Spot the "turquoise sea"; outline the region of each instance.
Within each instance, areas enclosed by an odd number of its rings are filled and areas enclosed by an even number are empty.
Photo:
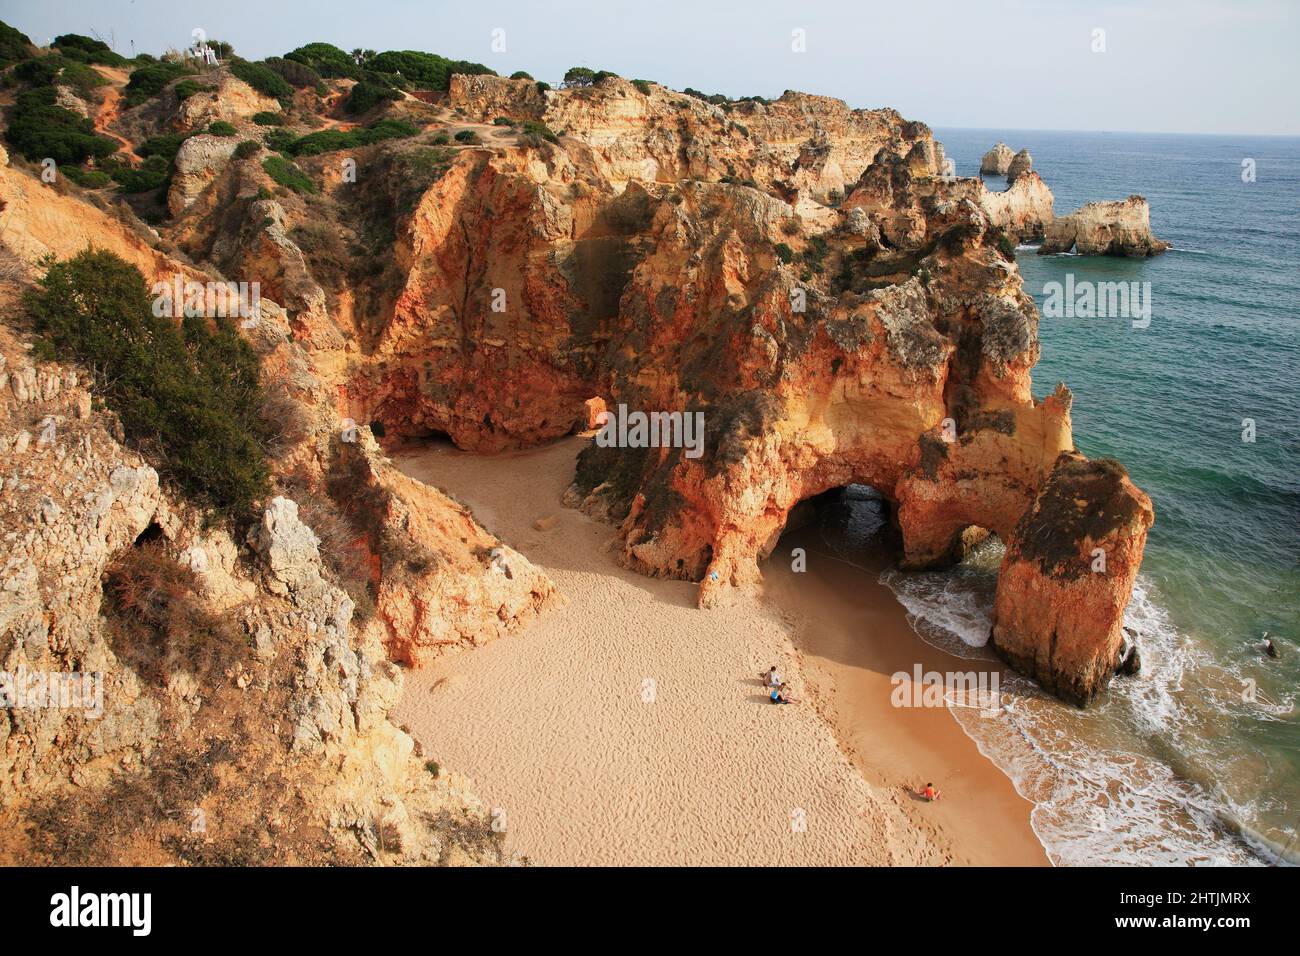
[[[1157,516],[1127,621],[1140,632],[1144,671],[1135,679],[1116,681],[1101,703],[1084,713],[1051,701],[1021,681],[1006,717],[992,721],[953,711],[957,719],[1035,804],[1034,826],[1056,863],[1267,864],[1298,856],[1300,818],[1300,428],[1300,138],[936,129],[960,176],[976,176],[981,155],[997,141],[1031,149],[1035,168],[1054,192],[1058,216],[1088,201],[1143,195],[1150,201],[1153,231],[1175,248],[1151,260],[1036,255],[1032,246],[1016,251],[1025,286],[1042,308],[1048,282],[1149,281],[1152,307],[1150,326],[1136,329],[1128,318],[1042,318],[1042,357],[1034,372],[1034,391],[1040,398],[1064,380],[1073,392],[1074,442],[1086,455],[1117,457],[1153,499]],[[952,573],[885,575],[921,635],[969,657],[983,657],[999,546],[994,542]],[[1260,649],[1265,632],[1274,638],[1281,659],[1267,659]],[[1254,182],[1243,181],[1243,160],[1253,160]],[[1006,188],[1002,178],[987,177],[990,189]]]

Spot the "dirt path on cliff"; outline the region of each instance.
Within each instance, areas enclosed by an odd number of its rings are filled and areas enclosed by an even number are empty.
[[[485,526],[549,573],[569,599],[567,608],[546,614],[524,632],[408,673],[404,698],[395,715],[420,740],[428,756],[473,778],[477,792],[503,815],[510,847],[543,864],[699,864],[792,865],[1044,862],[1027,854],[1012,857],[951,831],[949,804],[917,805],[887,775],[864,773],[840,749],[821,698],[812,699],[788,614],[755,598],[706,612],[695,608],[695,584],[646,578],[618,566],[608,546],[613,530],[559,504],[583,439],[568,439],[547,448],[498,456],[475,456],[442,444],[395,455],[401,470],[464,499]],[[783,708],[770,705],[756,675],[775,662],[804,702]],[[974,757],[966,781],[979,784],[981,772],[1001,777],[945,714],[937,714]],[[1017,848],[1032,840],[1025,804]],[[536,520],[554,516],[549,530],[536,530]]]
[[[141,157],[135,152],[134,145],[127,139],[110,128],[111,124],[117,120],[121,112],[122,90],[128,79],[127,71],[108,67],[97,67],[98,71],[108,79],[111,85],[102,88],[102,98],[94,114],[93,121],[96,132],[121,144],[121,151],[131,165],[139,165],[142,161]]]

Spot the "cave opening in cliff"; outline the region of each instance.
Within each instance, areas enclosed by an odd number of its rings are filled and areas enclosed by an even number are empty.
[[[865,484],[851,483],[803,499],[790,510],[777,548],[791,555],[796,548],[803,548],[804,554],[821,553],[858,565],[874,567],[894,561],[898,542],[894,527],[892,503],[874,487]]]
[[[143,547],[164,537],[163,531],[160,525],[156,522],[150,522],[137,536],[133,542],[133,546],[138,548]]]

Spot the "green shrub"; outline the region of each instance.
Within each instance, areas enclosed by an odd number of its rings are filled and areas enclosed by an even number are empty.
[[[32,43],[27,36],[6,23],[0,22],[0,69],[32,56],[34,51]]]
[[[531,74],[526,71],[521,70],[511,74],[509,78],[516,80],[520,79],[533,80],[534,78]]]
[[[132,193],[142,193],[157,189],[167,183],[171,170],[171,162],[162,156],[154,155],[147,158],[139,167],[119,166],[110,171],[112,178],[119,183],[123,192]]]
[[[237,135],[237,130],[235,126],[227,121],[219,120],[215,120],[208,125],[206,132],[210,135],[224,137]]]
[[[228,319],[185,318],[180,325],[172,318],[154,316],[152,296],[139,269],[107,251],[87,250],[64,262],[52,262],[37,288],[24,297],[37,332],[55,356],[78,361],[95,370],[95,388],[120,420],[127,439],[190,498],[225,515],[245,514],[267,491],[268,469],[260,444],[262,429],[257,413],[261,400],[258,359]]]
[[[243,140],[237,146],[233,154],[236,159],[240,160],[248,158],[258,153],[262,148],[261,144],[253,140]]]
[[[149,137],[136,151],[143,157],[160,156],[170,161],[175,157],[181,145],[189,134],[173,133]]]
[[[643,94],[648,95],[651,93],[651,82],[643,79],[635,79],[631,81],[636,89]]]
[[[997,247],[1005,258],[1014,261],[1015,257],[1015,244],[1009,236],[1004,232],[998,234]]]
[[[361,70],[350,55],[336,46],[327,43],[315,42],[300,47],[286,54],[285,59],[307,65],[323,77],[344,78],[358,78]]]
[[[53,86],[41,86],[19,94],[10,113],[6,138],[24,156],[35,163],[49,157],[60,165],[80,165],[88,158],[104,158],[117,151],[118,144],[112,140],[95,134],[93,121],[56,104],[57,92]]]
[[[356,115],[367,112],[382,102],[397,100],[401,98],[400,92],[393,88],[363,80],[353,86],[344,105],[346,112]]]
[[[499,117],[494,118],[493,125],[501,127],[511,127],[515,125],[513,121],[505,117]]]
[[[19,64],[14,70],[14,76],[35,86],[58,85],[69,87],[82,97],[88,96],[95,88],[105,85],[109,82],[87,64],[56,54],[32,59]]]
[[[295,88],[304,89],[308,88],[315,89],[322,81],[321,75],[309,65],[297,61],[279,57],[270,57],[261,62],[269,69],[281,76],[284,80]]]
[[[280,126],[285,125],[286,120],[285,116],[281,113],[266,111],[262,111],[253,115],[252,120],[255,124],[263,126]]]
[[[279,152],[285,152],[297,138],[290,131],[282,127],[277,127],[270,130],[264,138],[264,142],[267,148]]]
[[[783,242],[775,245],[775,252],[779,260],[783,263],[790,263],[794,260],[794,255],[792,250],[788,244]]]
[[[98,189],[104,187],[114,182],[109,174],[100,170],[87,170],[77,166],[68,166],[60,171],[69,179],[86,189]]]
[[[337,150],[369,145],[389,139],[410,137],[418,134],[419,130],[410,124],[390,118],[378,121],[363,129],[344,131],[335,129],[318,131],[302,137],[287,145],[286,151],[294,155],[316,155]]]
[[[262,164],[265,171],[276,183],[297,192],[317,193],[318,189],[315,183],[300,169],[292,162],[279,155],[274,155],[265,159]]]
[[[125,103],[129,107],[136,106],[159,94],[174,80],[193,73],[194,69],[185,64],[171,61],[162,61],[135,69],[130,75],[126,89]]]
[[[434,145],[448,145],[451,141],[450,136],[444,131],[436,134],[432,137],[430,142]]]
[[[549,84],[543,81],[538,81],[536,84],[536,88],[539,93],[544,93],[550,90],[551,88]]]
[[[474,75],[481,74],[496,75],[494,71],[484,65],[467,61],[456,61],[434,54],[408,50],[404,51],[386,51],[373,57],[366,65],[373,71],[386,74],[399,74],[418,88],[444,91],[449,88],[450,78],[453,74]]]
[[[228,67],[233,75],[246,83],[261,94],[286,102],[292,99],[294,89],[278,73],[264,65],[243,60],[235,59],[229,63]]]
[[[184,100],[208,88],[192,79],[184,79],[176,84],[173,90],[179,100]]]
[[[115,66],[123,66],[130,61],[116,53],[104,42],[93,38],[75,34],[67,34],[55,38],[52,44],[60,53],[84,63],[94,63]]]
[[[549,142],[558,144],[559,140],[558,136],[543,122],[531,120],[526,120],[522,125],[522,132],[527,137],[539,137]]]
[[[454,134],[454,140],[465,145],[474,145],[479,143],[479,137],[476,131],[470,130],[462,130]]]
[[[589,68],[583,67],[572,67],[564,73],[563,81],[566,87],[583,87],[592,85],[595,79],[595,72]]]

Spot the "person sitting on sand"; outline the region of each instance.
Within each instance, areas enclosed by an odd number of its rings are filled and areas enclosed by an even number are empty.
[[[941,796],[940,791],[935,788],[932,783],[927,782],[923,790],[918,791],[917,795],[923,798],[929,802],[937,801]]]
[[[764,680],[767,686],[771,688],[775,688],[780,686],[782,682],[782,678],[774,664],[766,674],[760,675],[760,679]]]
[[[797,701],[787,696],[788,690],[787,685],[783,682],[777,686],[772,688],[770,695],[770,702],[774,704],[785,704],[796,703]]]

